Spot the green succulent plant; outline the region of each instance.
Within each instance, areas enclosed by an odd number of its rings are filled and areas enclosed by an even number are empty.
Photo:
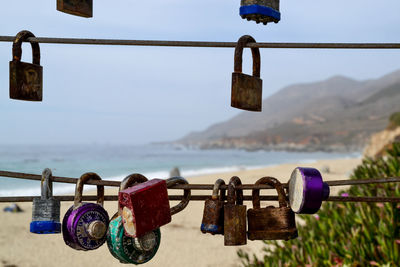
[[[264,254],[263,259],[240,250],[237,253],[243,266],[355,266],[400,266],[400,204],[394,203],[380,203],[324,202],[320,211],[314,215],[302,215],[298,216],[306,223],[302,225],[297,224],[299,237],[296,239],[284,242],[280,241],[262,241],[266,244],[263,249]],[[394,143],[392,148],[388,150],[386,157],[375,159],[365,158],[359,166],[352,172],[351,179],[364,179],[400,176],[400,143]],[[400,197],[400,183],[387,183],[385,184],[359,185],[352,186],[348,190],[339,193],[351,196],[363,196]]]

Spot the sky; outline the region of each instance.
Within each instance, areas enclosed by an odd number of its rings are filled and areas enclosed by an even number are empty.
[[[190,132],[203,130],[213,124],[232,118],[242,111],[230,107],[231,76],[233,71],[233,48],[190,48],[40,44],[43,73],[43,102],[28,102],[9,99],[9,62],[11,58],[12,42],[0,42],[0,123],[0,144],[141,144],[179,139]],[[400,42],[400,0],[390,0],[378,2],[370,0],[337,1],[281,1],[281,21],[277,24],[263,25],[241,19],[239,15],[240,0],[208,0],[198,1],[156,0],[148,1],[94,0],[93,18],[82,18],[56,11],[56,0],[13,0],[3,4],[0,10],[0,36],[15,36],[20,30],[29,30],[39,37],[92,38],[117,39],[198,41],[237,41],[242,35],[249,34],[260,42]],[[353,50],[261,49],[261,74],[264,98],[291,84],[319,81],[337,75],[343,75],[359,80],[377,78],[400,68],[400,50]],[[251,53],[245,48],[243,72],[251,73]],[[22,61],[31,62],[30,45],[24,43]]]

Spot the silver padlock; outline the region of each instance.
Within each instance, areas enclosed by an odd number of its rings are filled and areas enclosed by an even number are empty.
[[[52,173],[50,169],[46,168],[42,173],[41,188],[41,197],[33,199],[32,217],[32,221],[30,224],[30,232],[38,234],[48,234],[59,233],[61,232],[60,213],[60,201],[55,199],[53,196],[52,187]]]

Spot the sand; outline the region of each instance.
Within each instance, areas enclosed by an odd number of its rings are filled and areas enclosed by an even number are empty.
[[[8,203],[0,203],[0,266],[39,266],[43,267],[52,266],[94,266],[99,267],[122,266],[110,253],[106,245],[92,251],[76,251],[65,245],[61,234],[51,235],[38,235],[29,233],[29,226],[31,219],[31,203],[19,203],[25,212],[17,214],[13,213],[6,213],[2,211]],[[145,266],[240,266],[240,261],[236,253],[239,248],[258,255],[262,255],[262,249],[264,245],[262,241],[248,241],[247,245],[239,247],[225,247],[223,236],[214,236],[207,234],[202,234],[199,229],[202,218],[204,203],[200,201],[192,201],[185,210],[173,216],[171,223],[161,228],[162,235],[160,247],[156,256]],[[222,178],[227,182],[234,175],[239,176],[243,183],[253,183],[259,178],[265,176],[272,176],[277,178],[282,182],[287,182],[292,170],[300,164],[285,164],[260,169],[244,170],[233,173],[222,173],[187,178],[192,183],[212,183],[218,178]],[[324,180],[332,180],[347,179],[353,168],[360,164],[361,159],[351,159],[323,160],[312,163],[299,165],[321,169],[327,165],[330,169],[330,173],[323,173]],[[106,202],[105,207],[111,216],[117,211],[117,202]],[[62,202],[61,217],[73,203],[67,202]],[[341,187],[333,187],[330,195],[335,195]],[[193,191],[192,194],[206,193],[211,195],[210,191]],[[169,194],[177,194],[182,191],[170,190]],[[107,190],[107,194],[115,194],[116,190]],[[252,202],[245,202],[249,209]],[[244,193],[249,194],[250,190]]]

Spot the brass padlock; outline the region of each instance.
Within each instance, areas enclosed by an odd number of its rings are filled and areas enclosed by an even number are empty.
[[[93,1],[91,0],[57,0],[57,10],[68,14],[84,17],[88,18],[93,16]]]
[[[42,77],[43,69],[40,65],[40,48],[38,42],[30,42],[32,47],[33,62],[31,63],[21,62],[22,50],[21,46],[23,41],[27,41],[28,38],[35,37],[30,31],[21,31],[16,36],[13,42],[12,54],[14,59],[9,63],[10,77],[10,98],[14,99],[32,101],[42,101],[42,84],[43,82]]]
[[[252,54],[253,60],[253,72],[252,76],[242,73],[242,56],[244,47],[248,43],[254,43],[256,42],[254,38],[248,35],[244,35],[239,39],[235,49],[234,62],[234,71],[232,74],[232,76],[231,106],[240,109],[251,111],[258,111],[258,112],[262,110],[262,81],[260,78],[260,55],[259,48],[251,47]]]
[[[228,187],[228,191],[227,204],[224,205],[224,246],[231,246],[244,245],[247,243],[246,232],[246,207],[243,203],[243,191],[236,188],[239,185],[241,185],[241,181],[238,177],[234,176],[230,180]]]
[[[225,190],[221,190],[221,194],[218,196],[219,191],[221,185],[225,185],[225,183],[222,179],[218,179],[215,183],[213,189],[212,197],[206,200],[205,202],[202,222],[201,227],[201,232],[205,233],[218,234],[224,234],[224,206]]]
[[[271,206],[264,208],[260,208],[260,189],[253,189],[252,194],[253,208],[248,210],[247,214],[248,218],[248,238],[251,240],[287,240],[296,238],[298,235],[295,220],[295,214],[288,205],[282,184],[277,179],[270,177],[263,177],[256,182],[256,185],[264,184],[268,184],[272,186],[277,190],[278,194],[279,207],[278,208]]]

